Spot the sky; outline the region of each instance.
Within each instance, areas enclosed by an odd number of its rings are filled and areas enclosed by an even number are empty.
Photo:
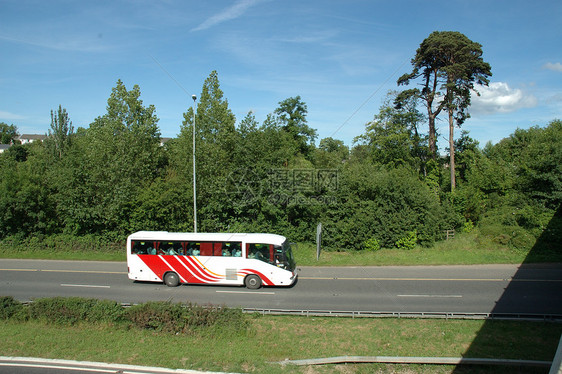
[[[562,1],[476,0],[393,1],[365,0],[219,0],[212,1],[173,0],[0,0],[0,122],[16,125],[20,134],[46,134],[50,127],[50,113],[60,105],[66,109],[75,128],[85,127],[106,113],[107,99],[120,78],[129,89],[138,84],[144,105],[155,105],[162,137],[174,137],[179,134],[184,112],[193,104],[191,94],[199,96],[205,80],[213,70],[217,71],[221,88],[238,123],[251,111],[260,123],[277,108],[280,101],[299,95],[308,108],[308,125],[318,131],[318,139],[333,137],[351,145],[378,112],[389,91],[403,88],[396,85],[397,78],[412,70],[411,60],[420,44],[432,31],[458,31],[482,45],[483,59],[491,65],[493,74],[489,86],[479,88],[480,96],[472,95],[471,117],[462,126],[483,146],[489,141],[495,143],[511,134],[518,128],[541,127],[562,115]],[[447,124],[444,116],[438,123],[441,149],[446,146]]]

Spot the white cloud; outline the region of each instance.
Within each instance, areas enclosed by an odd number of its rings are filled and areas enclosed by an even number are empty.
[[[543,68],[554,71],[558,72],[562,72],[562,63],[558,62],[554,63],[549,62],[544,65],[543,64]]]
[[[472,104],[470,110],[471,114],[483,114],[504,113],[513,112],[523,108],[533,107],[537,105],[537,100],[533,95],[525,93],[523,90],[511,88],[506,82],[493,82],[486,86],[478,86],[474,88],[480,93],[480,97],[473,92],[472,99]]]
[[[0,111],[0,119],[9,121],[26,119],[26,117],[16,114],[4,111]]]
[[[57,38],[51,37],[50,39],[43,35],[37,35],[32,39],[16,38],[5,35],[0,35],[0,40],[3,40],[17,44],[21,44],[59,51],[93,52],[99,52],[108,49],[99,42],[100,37],[83,37],[69,36],[65,35],[64,37]]]
[[[244,14],[246,10],[260,2],[260,0],[238,0],[235,4],[228,8],[212,16],[195,28],[190,31],[199,31],[207,29],[212,27],[216,25],[239,17]]]

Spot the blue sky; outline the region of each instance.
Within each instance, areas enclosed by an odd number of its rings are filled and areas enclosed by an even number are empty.
[[[212,70],[217,70],[221,87],[238,122],[251,110],[261,123],[284,99],[299,95],[308,107],[308,125],[318,130],[319,139],[333,136],[351,146],[353,138],[365,132],[365,126],[379,110],[388,90],[397,89],[396,78],[412,69],[410,61],[421,42],[433,31],[459,31],[483,46],[483,59],[491,64],[493,74],[490,85],[481,89],[482,97],[473,97],[472,116],[462,127],[483,144],[508,136],[518,127],[543,126],[562,115],[562,2],[558,0],[532,1],[449,0],[421,1],[342,0],[338,1],[302,0],[225,0],[209,1],[175,0],[53,1],[0,0],[0,121],[16,125],[21,133],[47,133],[50,123],[50,111],[61,105],[66,108],[75,127],[87,127],[95,118],[104,114],[107,100],[118,78],[129,88],[138,83],[144,105],[155,104],[162,136],[173,137],[179,133],[183,114],[192,104],[191,94],[199,95],[204,81]],[[442,148],[447,131],[445,121],[440,121]]]

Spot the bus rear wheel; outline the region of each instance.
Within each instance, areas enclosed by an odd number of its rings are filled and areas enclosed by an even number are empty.
[[[173,272],[169,272],[165,274],[164,279],[164,283],[169,287],[177,287],[180,283],[179,278],[177,274]]]
[[[247,289],[258,289],[261,287],[262,283],[261,278],[255,274],[251,274],[245,277],[244,283]]]

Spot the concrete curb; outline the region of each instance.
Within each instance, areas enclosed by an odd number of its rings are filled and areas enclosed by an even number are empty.
[[[282,365],[290,364],[299,366],[348,363],[376,363],[399,364],[421,364],[444,365],[495,365],[518,366],[527,366],[550,367],[552,362],[548,361],[526,360],[500,359],[476,358],[450,357],[403,357],[381,356],[341,356],[336,357],[312,359],[294,360],[288,360],[277,362]]]
[[[124,372],[138,374],[236,374],[234,373],[214,372],[179,369],[172,369],[157,367],[148,367],[132,365],[81,361],[54,359],[49,359],[29,357],[10,357],[0,356],[0,366],[38,367],[49,368],[72,369],[95,369],[96,371],[112,373],[119,372]]]

